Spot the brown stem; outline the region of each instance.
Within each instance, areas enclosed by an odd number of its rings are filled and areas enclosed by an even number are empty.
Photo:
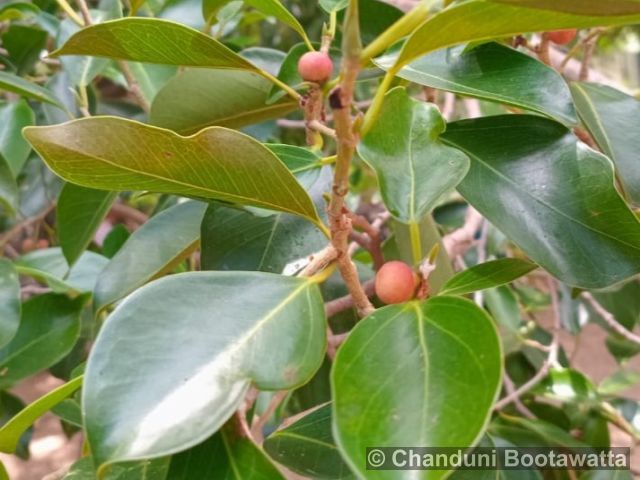
[[[613,315],[608,311],[588,292],[584,292],[582,296],[599,316],[605,321],[610,328],[633,343],[640,344],[640,336],[626,329],[623,325],[619,323]]]
[[[549,34],[546,32],[541,35],[541,41],[538,47],[537,51],[539,59],[544,63],[551,66],[550,53],[549,55],[550,43]]]
[[[140,87],[137,81],[131,71],[126,61],[120,59],[117,63],[127,82],[129,90],[136,100],[136,102],[144,112],[149,113],[150,111],[150,104],[144,96]]]
[[[361,46],[358,25],[358,2],[351,0],[345,16],[343,43],[343,58],[341,72],[341,83],[330,93],[329,102],[333,111],[337,146],[337,151],[333,185],[328,211],[329,223],[331,234],[331,242],[337,252],[337,264],[341,274],[352,297],[359,316],[363,317],[374,311],[374,307],[369,300],[360,282],[357,270],[348,253],[349,236],[352,229],[352,222],[345,204],[345,198],[349,191],[349,176],[351,164],[358,138],[354,128],[351,112],[355,83],[360,67]]]

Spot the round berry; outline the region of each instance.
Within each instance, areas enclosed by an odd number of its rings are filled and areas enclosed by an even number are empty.
[[[417,285],[417,278],[410,266],[400,261],[391,261],[386,263],[378,270],[375,280],[375,290],[379,299],[386,304],[394,304],[403,303],[411,300],[414,296]]]
[[[37,242],[37,248],[40,249],[45,249],[49,247],[49,241],[46,239],[39,239]]]
[[[298,61],[298,71],[303,80],[306,81],[318,83],[324,83],[330,78],[333,71],[333,64],[331,58],[324,52],[306,52]]]
[[[565,30],[561,30],[549,32],[548,35],[549,40],[554,43],[560,45],[565,45],[569,43],[576,37],[577,33],[577,29],[569,29]]]

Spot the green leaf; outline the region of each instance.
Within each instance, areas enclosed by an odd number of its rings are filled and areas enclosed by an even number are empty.
[[[496,320],[498,324],[504,327],[513,335],[519,335],[519,330],[522,322],[518,300],[513,290],[505,286],[499,286],[499,287],[487,290],[484,294],[484,300],[489,311],[492,317]]]
[[[32,298],[24,303],[22,309],[22,318],[17,332],[10,342],[0,349],[0,369],[3,373],[0,377],[0,390],[14,385],[18,381],[36,373],[54,364],[63,358],[72,349],[78,338],[80,331],[80,311],[84,303],[84,298],[72,300],[65,296],[56,294],[46,294]]]
[[[396,88],[387,93],[378,118],[374,125],[358,145],[358,154],[374,168],[377,174],[383,199],[391,214],[404,223],[417,224],[421,218],[430,212],[442,195],[452,189],[463,179],[469,168],[469,160],[465,154],[442,143],[439,138],[446,128],[445,122],[435,105],[412,99],[403,88]]]
[[[22,75],[30,73],[34,66],[38,61],[41,53],[45,48],[48,35],[46,31],[30,26],[11,23],[9,29],[2,34],[2,47],[8,51],[8,57],[18,75]]]
[[[89,86],[96,76],[102,73],[108,67],[110,63],[108,59],[85,56],[77,56],[75,57],[64,57],[60,59],[63,68],[73,85],[84,87]],[[61,22],[59,31],[56,40],[56,46],[60,47],[73,36],[83,29],[70,19],[66,18]],[[91,10],[91,14],[94,21],[101,22],[107,18],[106,12]]]
[[[336,12],[345,9],[349,3],[349,0],[319,0],[320,5],[327,13]]]
[[[485,43],[469,50],[464,47],[444,49],[422,57],[403,68],[397,75],[402,78],[422,85],[476,98],[503,103],[547,115],[567,125],[575,125],[577,121],[570,91],[562,76],[555,70],[530,56],[498,43]],[[396,55],[389,55],[376,60],[376,64],[387,70],[395,63]]]
[[[543,9],[547,10],[584,15],[605,16],[626,15],[634,13],[640,13],[640,2],[637,0],[617,0],[614,2],[604,2],[597,0],[564,0],[560,1],[554,0],[492,0],[493,2],[519,6]]]
[[[59,197],[57,208],[58,236],[63,253],[70,267],[77,261],[93,239],[94,235],[100,224],[110,209],[117,196],[117,192],[111,192],[87,188],[67,183],[63,188]]]
[[[202,11],[203,17],[205,21],[208,25],[212,25],[216,23],[216,17],[221,8],[228,4],[232,0],[202,0]]]
[[[611,162],[605,157],[582,144],[563,126],[542,117],[519,115],[506,115],[450,123],[444,138],[445,142],[462,150],[471,158],[471,169],[458,188],[459,192],[493,224],[518,245],[536,263],[567,284],[584,288],[602,288],[621,281],[640,272],[640,224],[616,190]]]
[[[604,378],[600,383],[597,388],[598,393],[602,395],[615,395],[620,393],[639,384],[640,384],[640,372],[629,370],[619,370],[614,373]]]
[[[214,125],[232,128],[237,128],[275,118],[284,116],[298,107],[297,102],[288,96],[276,103],[266,105],[267,95],[272,86],[271,82],[252,72],[244,71],[232,71],[212,69],[188,69],[181,72],[172,79],[160,90],[151,107],[150,122],[155,125],[173,130],[181,134],[192,134],[206,127]]]
[[[98,276],[108,263],[108,259],[94,252],[85,251],[70,270],[60,247],[53,248],[36,250],[18,258],[15,262],[16,269],[20,274],[30,276],[47,284],[56,292],[75,293],[93,292]]]
[[[265,14],[276,18],[282,22],[288,25],[299,34],[307,45],[311,48],[311,43],[303,27],[291,13],[286,8],[279,0],[244,0],[244,2]]]
[[[599,2],[597,6],[593,0],[589,2],[593,11],[580,6],[581,0],[545,0],[546,10],[535,8],[540,6],[538,0],[527,0],[523,3],[519,0],[470,0],[453,5],[428,19],[417,28],[407,39],[393,68],[396,71],[417,58],[439,49],[467,42],[486,40],[525,33],[563,29],[634,24],[640,22],[640,3],[624,1],[620,8],[611,9],[610,3]],[[587,13],[593,16],[579,15]]]
[[[439,447],[463,447],[475,444],[484,430],[491,414],[491,408],[500,388],[502,371],[501,348],[496,330],[490,318],[471,301],[457,297],[436,296],[423,303],[413,302],[381,308],[359,322],[338,351],[332,370],[332,383],[334,399],[334,432],[341,452],[352,469],[368,479],[414,479],[415,471],[367,471],[365,463],[366,447],[408,445]],[[428,478],[444,478],[448,471],[431,471]]]
[[[257,71],[256,67],[216,40],[192,28],[166,20],[150,18],[129,17],[110,21],[84,28],[76,33],[60,48],[51,54],[51,56],[71,55],[87,55],[150,63],[185,66],[235,69]]]
[[[282,211],[302,216],[317,224],[321,224],[312,201],[278,158],[257,141],[241,133],[221,127],[208,128],[191,137],[182,137],[170,131],[115,117],[94,117],[73,121],[62,125],[47,127],[34,127],[25,129],[24,134],[52,170],[68,181],[87,187],[119,191],[126,190],[145,190],[214,199]]]
[[[6,212],[11,214],[15,212],[18,201],[19,193],[18,186],[14,177],[14,175],[8,163],[0,153],[0,202],[6,211]]]
[[[35,117],[34,113],[25,100],[21,100],[16,102],[4,102],[0,101],[0,153],[6,161],[14,177],[17,177],[25,163],[31,149],[28,143],[24,139],[21,134],[22,128],[35,124]]]
[[[95,286],[94,299],[95,312],[124,297],[146,283],[161,275],[170,271],[198,247],[200,236],[200,227],[207,205],[201,202],[188,201],[169,208],[154,216],[131,235],[123,246],[115,255],[101,273]]]
[[[58,100],[48,89],[28,81],[18,76],[6,72],[0,71],[0,89],[2,89],[16,93],[25,97],[34,99],[38,101],[48,103],[63,108]]]
[[[173,456],[168,478],[174,480],[205,479],[228,480],[279,480],[284,479],[274,465],[254,443],[248,439],[239,436],[235,425],[230,422],[221,430],[204,442],[184,452]]]
[[[0,394],[0,428],[10,421],[23,410],[26,406],[22,400],[16,396],[6,391],[2,391]],[[24,460],[28,460],[30,457],[29,447],[33,436],[33,427],[29,427],[19,437],[15,444],[13,452],[17,457]]]
[[[151,460],[144,460],[113,465],[106,472],[99,480],[173,480],[167,475],[171,460],[170,457]],[[63,480],[97,480],[96,471],[92,457],[86,457],[79,460],[73,464]]]
[[[625,284],[604,291],[592,292],[593,297],[608,311],[613,314],[617,321],[623,325],[626,329],[633,331],[638,323],[640,323],[640,283],[635,279]],[[608,325],[600,319],[600,315],[592,314],[590,320],[601,325],[604,329],[611,329]]]
[[[516,279],[521,277],[536,269],[537,265],[528,261],[516,258],[505,258],[478,264],[457,274],[445,283],[440,293],[444,295],[463,295],[477,291],[495,287],[509,283]]]
[[[8,422],[0,428],[0,451],[7,453],[13,453],[16,449],[21,436],[31,427],[36,420],[74,392],[82,386],[82,376],[79,376],[47,393],[26,407]]]
[[[608,86],[585,83],[573,83],[571,87],[578,112],[582,120],[603,152],[612,159],[616,167],[619,180],[632,201],[640,205],[640,173],[637,153],[640,148],[640,128],[636,121],[640,112],[640,102],[634,98]]]
[[[202,240],[201,263],[203,270],[252,270],[281,273],[289,263],[309,255],[323,248],[327,240],[323,233],[313,225],[297,217],[280,213],[272,214],[268,212],[226,207],[222,205],[212,204],[205,215],[202,225]],[[286,145],[272,144],[266,146],[282,160],[305,188],[319,210],[324,201],[323,194],[331,189],[332,175],[330,167],[323,167],[320,159],[315,153],[303,148]]]
[[[205,215],[202,224],[202,247],[201,262],[203,270],[247,270],[280,273],[289,262],[308,256],[326,245],[327,239],[316,227],[294,216],[283,214],[260,216],[243,209],[233,208],[212,204]]]
[[[0,348],[6,345],[15,335],[19,327],[21,310],[20,295],[20,282],[15,268],[9,260],[0,258]]]
[[[324,303],[318,287],[312,280],[251,272],[193,272],[169,276],[141,288],[118,307],[104,325],[89,358],[83,395],[85,425],[91,449],[98,465],[140,458],[150,458],[167,455],[192,447],[214,433],[237,409],[251,384],[262,390],[290,389],[307,382],[322,363],[326,346]]]
[[[295,472],[310,478],[323,479],[349,479],[354,477],[342,458],[333,438],[332,429],[332,404],[326,404],[299,419],[294,423],[271,434],[264,442],[263,446],[266,452],[275,460]]]
[[[36,5],[25,2],[13,2],[9,1],[0,7],[0,21],[11,20],[20,20],[29,17],[37,16],[41,11]]]

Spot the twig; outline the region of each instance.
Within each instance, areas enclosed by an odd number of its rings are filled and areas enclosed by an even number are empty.
[[[579,75],[579,81],[587,81],[589,78],[590,68],[590,64],[593,54],[594,53],[599,35],[595,36],[595,37],[585,44],[584,54],[583,57]]]
[[[640,336],[633,333],[628,330],[616,320],[613,314],[608,311],[588,292],[584,292],[582,296],[599,316],[606,322],[609,327],[622,336],[631,341],[637,344],[640,344]]]
[[[353,298],[350,294],[330,301],[325,303],[325,308],[326,316],[329,317],[355,306]],[[362,286],[364,292],[368,297],[372,297],[375,293],[375,280],[370,280],[363,283]]]
[[[357,270],[348,253],[348,243],[352,225],[345,202],[345,198],[349,191],[349,178],[351,163],[358,139],[353,124],[351,113],[355,83],[359,71],[361,48],[358,20],[358,2],[351,0],[345,18],[343,32],[343,56],[341,72],[341,83],[330,93],[330,104],[333,111],[337,145],[337,154],[331,198],[328,209],[329,222],[331,233],[331,242],[337,253],[337,265],[353,299],[359,316],[366,316],[374,310],[360,282]]]
[[[540,61],[548,65],[552,64],[551,63],[549,51],[550,45],[549,32],[542,33],[540,44],[538,46],[537,51],[538,57]]]
[[[549,283],[554,315],[554,324],[552,332],[553,335],[547,358],[539,370],[533,377],[516,389],[494,404],[494,410],[499,410],[519,398],[540,383],[547,375],[552,367],[556,365],[558,360],[559,342],[560,314],[558,296],[555,282],[549,279]]]
[[[310,256],[310,261],[298,274],[298,276],[308,277],[313,275],[325,268],[337,258],[337,253],[333,245],[329,244],[322,250]]]
[[[474,242],[476,233],[480,228],[484,219],[480,213],[469,205],[467,212],[464,225],[460,228],[443,237],[443,245],[449,257],[454,258],[464,254],[471,246]]]
[[[119,216],[128,218],[133,221],[139,224],[144,224],[148,220],[148,216],[142,212],[125,204],[121,203],[114,203],[111,208],[111,212],[112,212]]]
[[[522,402],[519,396],[515,396],[513,402],[516,408],[524,417],[531,418],[535,418],[535,416]],[[505,372],[503,376],[503,381],[506,391],[508,395],[514,395],[516,389],[515,385],[507,373]]]
[[[117,63],[127,82],[131,94],[135,97],[136,101],[140,107],[145,113],[149,113],[150,109],[150,104],[145,97],[140,87],[138,82],[135,77],[132,73],[126,61],[120,59]]]
[[[334,138],[337,136],[335,130],[327,126],[318,120],[312,120],[306,125],[311,129],[328,136]]]
[[[80,10],[85,27],[86,26],[92,25],[93,23],[91,16],[90,11],[87,4],[84,0],[76,0],[76,2]]]
[[[476,243],[477,259],[477,263],[480,264],[485,262],[487,255],[486,247],[488,236],[488,230],[489,224],[485,219],[481,223],[481,231],[479,239]],[[483,306],[483,290],[479,290],[474,293],[474,300],[476,304],[482,308]]]
[[[0,238],[0,250],[2,250],[5,246],[14,236],[18,234],[24,229],[35,223],[42,221],[55,207],[57,203],[53,202],[41,212],[33,217],[27,218],[16,224],[1,237]]]
[[[340,346],[349,336],[349,332],[333,335],[328,338],[327,355],[331,360],[334,360],[337,350]]]
[[[260,445],[264,439],[263,429],[266,423],[271,417],[278,407],[287,396],[289,392],[288,390],[284,390],[275,392],[264,412],[260,416],[254,415],[253,421],[250,429],[252,436]]]

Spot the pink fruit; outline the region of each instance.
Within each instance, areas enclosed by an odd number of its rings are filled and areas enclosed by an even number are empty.
[[[307,52],[298,60],[298,71],[303,80],[318,83],[324,83],[330,78],[333,71],[333,65],[332,61],[328,55],[321,52]]]
[[[569,29],[565,30],[561,30],[549,32],[548,35],[549,40],[554,43],[560,45],[564,45],[569,43],[576,37],[577,33],[577,29]]]
[[[378,270],[375,280],[375,290],[379,299],[386,304],[394,304],[403,303],[411,300],[414,296],[417,285],[417,277],[413,270],[406,264],[400,261],[391,261],[386,263]]]

